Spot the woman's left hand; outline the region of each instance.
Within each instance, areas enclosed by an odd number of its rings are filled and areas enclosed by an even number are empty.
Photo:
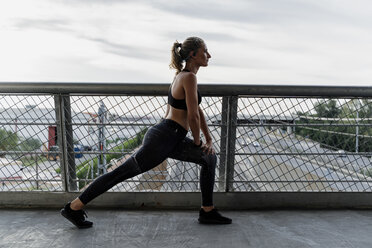
[[[215,152],[213,148],[212,140],[207,141],[204,145],[203,143],[202,147],[203,151],[209,155],[210,154],[215,154]]]

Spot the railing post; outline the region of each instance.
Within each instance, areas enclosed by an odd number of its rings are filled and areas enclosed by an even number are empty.
[[[229,99],[228,117],[227,148],[226,173],[226,187],[225,192],[233,191],[233,179],[234,175],[235,155],[235,148],[236,136],[237,114],[237,109],[238,97],[236,96],[230,96]]]
[[[225,182],[226,184],[226,171],[225,166],[226,168],[227,149],[227,145],[228,115],[228,107],[229,97],[225,96],[222,99],[221,120],[221,133],[220,138],[221,136],[220,145],[220,159],[219,176],[218,183],[219,181],[218,191],[225,191],[226,187]]]
[[[61,95],[57,94],[54,94],[55,110],[56,119],[57,139],[59,149],[60,167],[61,171],[62,187],[65,192],[68,191],[67,174],[67,168],[65,160],[64,152],[63,147],[64,149],[63,133],[62,129],[63,123],[63,111],[62,99]],[[50,157],[48,153],[48,158]]]
[[[56,114],[57,126],[57,134],[61,165],[62,180],[64,191],[77,191],[76,174],[76,170],[74,154],[73,140],[73,136],[71,116],[70,95],[54,95],[55,99]]]
[[[231,96],[229,97],[223,97],[222,108],[222,118],[221,141],[221,149],[219,179],[220,183],[219,188],[224,190],[226,192],[233,190],[234,165],[235,161],[235,147],[236,135],[237,113],[237,108],[238,96]]]

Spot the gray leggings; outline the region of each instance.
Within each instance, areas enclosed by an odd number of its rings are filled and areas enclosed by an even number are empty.
[[[133,177],[150,170],[158,165],[167,158],[171,158],[183,161],[192,162],[201,165],[200,181],[200,185],[202,196],[202,206],[213,206],[213,191],[215,179],[215,171],[217,158],[215,154],[206,155],[200,147],[195,146],[192,140],[186,137],[187,131],[180,125],[174,121],[168,119],[164,119],[159,123],[149,129],[144,138],[141,148],[129,158],[121,165],[114,170],[99,177],[90,184],[89,186],[78,198],[85,204],[86,204],[101,194],[105,192],[117,184],[129,178]]]

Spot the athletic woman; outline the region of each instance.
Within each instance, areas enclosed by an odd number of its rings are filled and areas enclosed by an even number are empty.
[[[202,206],[199,212],[199,223],[206,224],[231,224],[232,220],[221,215],[213,205],[213,191],[215,180],[216,156],[213,148],[211,136],[202,110],[199,106],[202,98],[198,90],[196,75],[200,67],[206,67],[211,56],[204,41],[197,37],[189,37],[182,43],[175,42],[172,49],[172,57],[170,67],[177,70],[176,75],[168,93],[168,104],[165,118],[146,132],[141,148],[116,169],[99,177],[78,197],[71,202],[67,203],[61,211],[61,214],[79,228],[88,228],[94,224],[86,219],[86,214],[83,207],[96,197],[105,192],[117,184],[152,169],[168,158],[176,159],[195,163],[201,165],[200,182],[202,201]],[[185,137],[190,128],[193,139]],[[200,130],[204,134],[205,142],[200,139]]]

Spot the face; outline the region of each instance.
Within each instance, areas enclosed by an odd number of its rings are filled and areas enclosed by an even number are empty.
[[[202,44],[200,48],[198,50],[194,58],[198,65],[199,64],[201,66],[208,66],[208,62],[211,57],[211,56],[208,51],[207,46],[204,44]]]

